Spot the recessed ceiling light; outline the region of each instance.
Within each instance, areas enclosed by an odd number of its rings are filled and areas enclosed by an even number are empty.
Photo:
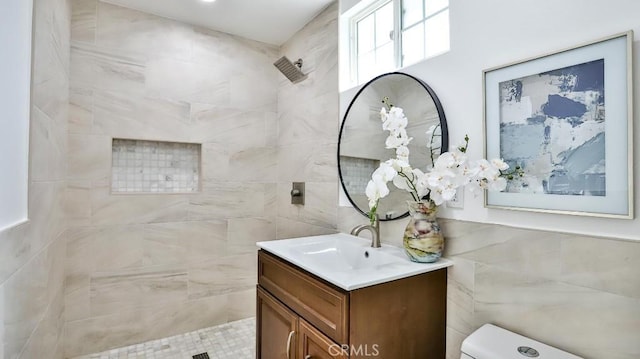
[[[217,0],[202,0],[202,1],[207,3],[211,3]]]

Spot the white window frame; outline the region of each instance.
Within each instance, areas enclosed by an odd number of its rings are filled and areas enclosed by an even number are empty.
[[[402,50],[402,0],[374,0],[367,5],[361,8],[347,19],[348,33],[348,63],[349,69],[347,74],[349,78],[348,83],[352,85],[360,85],[370,79],[359,78],[358,59],[358,40],[357,23],[376,11],[389,3],[393,3],[394,13],[394,22],[393,35],[395,68],[393,70],[412,64],[404,64]],[[406,30],[423,23],[449,9],[450,5],[427,16],[421,15],[422,19],[403,30]],[[424,56],[419,62],[428,58],[439,55],[439,53],[428,57]]]

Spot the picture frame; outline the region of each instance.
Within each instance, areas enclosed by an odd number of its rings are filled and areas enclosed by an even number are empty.
[[[626,219],[633,219],[633,100],[632,55],[633,31],[628,31],[585,44],[489,69],[483,71],[483,102],[485,149],[485,158],[501,158],[512,168],[519,166],[524,172],[522,177],[518,176],[501,192],[485,191],[485,207],[541,212]]]

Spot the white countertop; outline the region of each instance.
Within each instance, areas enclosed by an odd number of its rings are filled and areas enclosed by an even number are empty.
[[[370,240],[353,236],[348,234],[337,234],[258,242],[258,247],[275,255],[345,290],[349,291],[395,280],[444,268],[453,265],[452,261],[442,258],[434,263],[416,263],[409,260],[402,248],[388,245],[384,245],[380,248],[372,248]]]

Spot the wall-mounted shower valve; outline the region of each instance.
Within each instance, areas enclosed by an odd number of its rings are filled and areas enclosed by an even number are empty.
[[[290,193],[291,195],[291,204],[295,204],[304,205],[305,201],[305,183],[303,182],[293,182],[292,187],[292,189]]]

